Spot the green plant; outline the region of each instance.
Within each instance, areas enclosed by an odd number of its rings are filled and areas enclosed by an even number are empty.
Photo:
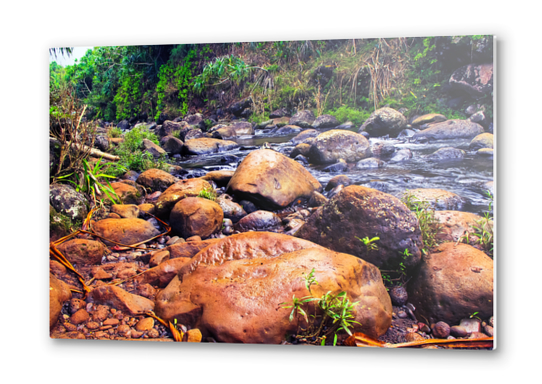
[[[107,133],[108,137],[113,138],[118,138],[122,136],[122,132],[120,128],[116,127],[114,127],[107,131]]]
[[[201,190],[197,196],[198,197],[207,199],[213,201],[215,201],[217,197],[217,195],[216,191],[212,188],[205,188]]]
[[[492,217],[493,196],[491,192],[487,190],[486,195],[489,199],[488,208],[484,213],[484,217],[474,222],[476,223],[470,226],[475,231],[471,233],[467,230],[461,238],[457,241],[469,244],[471,240],[478,244],[488,255],[492,256],[494,245],[493,222],[492,224],[493,215]]]
[[[86,159],[82,160],[82,169],[74,173],[77,182],[67,180],[76,186],[76,190],[90,195],[93,199],[94,205],[98,204],[103,205],[103,194],[114,204],[119,204],[120,200],[108,180],[115,177],[102,172],[103,164],[101,164],[101,157],[93,167]],[[63,177],[60,179],[66,179],[72,174]],[[103,181],[99,179],[105,179]]]
[[[347,297],[345,291],[334,294],[329,290],[319,298],[314,296],[311,289],[312,285],[319,284],[314,276],[315,271],[314,267],[309,274],[304,278],[305,282],[305,286],[310,295],[301,298],[297,298],[293,294],[291,303],[280,303],[281,308],[293,308],[288,319],[291,323],[296,315],[301,314],[305,320],[307,327],[304,329],[301,328],[299,334],[295,337],[303,342],[312,342],[316,344],[325,345],[327,339],[333,334],[333,345],[337,345],[338,335],[342,330],[352,336],[351,328],[356,324],[360,325],[360,323],[354,320],[354,308],[359,302],[352,303]],[[311,302],[316,302],[312,314],[308,307],[306,311],[303,306]]]
[[[441,229],[441,225],[435,216],[435,212],[428,201],[421,201],[408,191],[406,191],[401,200],[417,217],[422,235],[423,246],[422,253],[427,254],[430,248],[432,248],[438,245],[438,241],[437,237]]]
[[[361,241],[366,245],[368,253],[369,252],[378,250],[378,246],[375,244],[373,243],[381,239],[378,237],[374,237],[370,239],[368,238],[370,237],[366,237],[362,239],[361,239],[358,237],[356,237],[357,239]]]

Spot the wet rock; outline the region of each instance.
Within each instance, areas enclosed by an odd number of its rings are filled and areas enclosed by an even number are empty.
[[[154,302],[144,297],[131,294],[119,287],[111,285],[105,285],[94,288],[88,295],[88,300],[92,303],[110,306],[116,309],[133,316],[146,313],[154,310]]]
[[[463,327],[459,325],[455,325],[450,328],[450,335],[455,336],[453,337],[458,337],[463,338],[461,337],[466,337],[468,334],[467,330]]]
[[[371,151],[374,157],[379,158],[388,158],[392,156],[396,151],[396,149],[394,145],[390,143],[382,142],[378,142],[371,146]]]
[[[101,264],[101,261],[106,252],[105,246],[100,242],[92,240],[82,239],[73,239],[64,242],[57,247],[60,252],[73,264],[82,265],[94,265]]]
[[[281,343],[287,333],[295,333],[304,320],[289,322],[290,309],[281,308],[279,303],[291,301],[292,296],[301,297],[310,295],[302,281],[302,276],[310,272],[312,266],[315,270],[315,276],[319,284],[311,289],[318,296],[327,291],[336,292],[345,291],[352,302],[361,301],[354,309],[354,319],[363,325],[354,327],[354,331],[361,331],[373,337],[378,337],[386,332],[391,323],[392,305],[377,268],[370,264],[351,256],[330,251],[308,242],[288,236],[263,232],[251,232],[228,237],[199,253],[156,298],[156,314],[164,319],[171,320],[176,317],[180,323],[199,329],[204,337],[211,336],[220,342],[242,342],[276,344]],[[307,311],[312,312],[315,304],[311,302]]]
[[[145,216],[141,214],[143,213],[148,213],[154,215],[155,213],[155,208],[154,204],[146,203],[145,204],[141,204],[137,206],[139,210],[139,216]]]
[[[198,329],[192,329],[187,331],[187,342],[201,342],[202,340],[202,334],[200,330]]]
[[[213,181],[217,186],[222,187],[227,185],[231,179],[235,171],[223,170],[220,170],[216,171],[211,171],[209,172],[204,176],[200,178],[207,181]]]
[[[469,120],[453,119],[455,120],[448,120],[440,123],[432,124],[427,128],[414,134],[413,139],[419,139],[424,138],[428,140],[457,139],[464,138],[470,139],[480,134],[484,131],[482,126]]]
[[[373,112],[370,116],[362,125],[359,129],[358,133],[365,131],[373,137],[378,137],[386,135],[395,136],[403,129],[406,127],[406,118],[398,111],[391,108],[385,108],[381,108]]]
[[[50,274],[49,289],[50,304],[49,308],[50,328],[52,328],[57,322],[64,304],[66,302],[72,298],[72,294],[70,289],[68,285],[61,280],[57,279],[54,275]]]
[[[335,129],[345,129],[349,130],[354,128],[355,126],[352,122],[348,121],[335,127]]]
[[[283,155],[272,150],[263,149],[254,151],[247,155],[238,167],[227,187],[227,193],[231,194],[238,198],[252,201],[264,209],[271,209],[284,208],[300,197],[309,197],[313,190],[321,190],[321,185],[302,165]]]
[[[494,150],[489,148],[482,148],[477,151],[476,151],[475,155],[478,157],[486,158],[488,159],[492,159],[494,155]]]
[[[234,149],[239,147],[239,145],[232,141],[215,139],[213,138],[198,138],[198,139],[185,140],[185,145],[183,150],[185,154],[196,155],[203,155],[213,153],[217,153],[226,151]]]
[[[167,188],[158,198],[155,204],[155,211],[157,216],[163,219],[169,218],[170,213],[176,203],[182,199],[189,197],[195,197],[205,190],[212,190],[213,188],[209,182],[200,178],[196,178],[192,179],[181,180]]]
[[[147,139],[143,139],[143,146],[146,152],[150,153],[150,154],[156,158],[157,158],[168,153],[158,145],[153,142],[152,141]]]
[[[493,315],[493,261],[482,252],[466,244],[444,243],[423,260],[410,282],[408,287],[409,299],[416,307],[416,313],[423,316],[431,322],[438,321],[444,321],[450,324],[457,324],[461,319],[466,318],[476,311],[481,318],[487,318]]]
[[[403,138],[409,138],[414,136],[415,133],[416,132],[410,129],[403,129],[398,135],[397,137],[398,139]]]
[[[288,124],[298,126],[302,128],[312,128],[312,125],[315,120],[315,117],[312,111],[308,110],[304,110],[298,112],[290,118]]]
[[[115,182],[110,184],[122,203],[127,204],[137,204],[135,205],[141,204],[144,200],[144,194],[136,187],[128,184],[124,182]]]
[[[51,260],[49,261],[50,267],[50,272],[54,274],[57,277],[64,275],[67,272],[66,267],[57,261],[55,260]]]
[[[413,120],[411,124],[414,127],[418,127],[425,124],[429,124],[441,122],[446,121],[447,119],[444,115],[438,114],[426,114],[421,116],[420,116]]]
[[[140,285],[149,284],[152,286],[157,286],[161,288],[166,287],[182,268],[190,262],[190,258],[178,257],[163,262],[157,266],[149,269],[142,275],[135,277],[135,279]]]
[[[339,123],[335,117],[331,115],[321,115],[313,122],[312,126],[316,129],[328,128],[332,128],[337,126],[340,124]]]
[[[304,140],[318,136],[319,132],[315,129],[306,129],[298,134],[297,136],[290,140],[294,145],[297,145],[306,141]]]
[[[356,168],[359,169],[364,169],[379,168],[384,166],[385,164],[383,161],[377,158],[371,157],[372,158],[367,158],[360,161],[356,163]]]
[[[180,258],[191,258],[197,254],[200,251],[208,246],[217,242],[217,239],[208,239],[203,241],[195,242],[184,242],[173,244],[166,249],[170,252],[171,259]]]
[[[189,124],[185,122],[176,122],[168,120],[164,122],[163,122],[160,127],[155,129],[157,135],[161,138],[167,136],[173,136],[174,132],[182,130],[184,128],[190,128]]]
[[[322,171],[336,173],[345,171],[348,167],[347,163],[343,159],[339,159],[337,163],[328,166],[322,169]]]
[[[247,98],[241,100],[233,104],[229,107],[229,111],[234,115],[239,117],[245,109],[249,108],[252,106],[253,102],[251,97],[247,97]]]
[[[160,140],[160,143],[163,149],[170,155],[181,154],[184,143],[179,139],[173,136],[166,136]]]
[[[169,173],[162,170],[156,169],[149,169],[145,171],[138,177],[136,182],[139,184],[149,188],[153,191],[164,191],[173,184],[179,180],[173,176]]]
[[[254,135],[254,130],[251,123],[247,122],[236,122],[232,124],[222,127],[218,129],[213,132],[213,137],[222,139],[241,136],[246,135]]]
[[[357,256],[379,267],[386,265],[393,265],[404,262],[408,269],[420,262],[421,256],[422,241],[418,221],[413,213],[398,198],[373,189],[355,185],[344,188],[308,218],[307,222],[295,236],[314,242],[338,252],[342,252]],[[357,238],[380,236],[380,240],[376,243],[379,251],[371,251]],[[400,257],[406,248],[412,256],[404,260]]]
[[[136,181],[139,176],[139,173],[135,171],[131,170],[130,170],[120,177],[120,179]]]
[[[239,220],[247,215],[247,213],[240,204],[234,202],[230,196],[226,194],[222,194],[224,195],[219,196],[216,201],[222,210],[225,218],[231,219],[232,222],[235,223],[239,221]]]
[[[328,199],[330,199],[332,198],[344,189],[344,186],[341,184],[339,184],[331,190],[328,194]]]
[[[299,143],[301,144],[297,144],[290,154],[290,158],[295,158],[300,155],[304,156],[305,157],[309,156],[311,145],[304,143]]]
[[[458,69],[453,73],[449,81],[450,85],[455,88],[466,92],[475,97],[480,97],[489,94],[493,91],[493,64],[469,64]]]
[[[479,319],[473,318],[465,318],[460,320],[460,326],[464,328],[465,329],[467,333],[481,332],[481,322]]]
[[[66,216],[72,220],[76,220],[83,221],[86,217],[88,213],[88,208],[89,202],[82,193],[78,192],[71,186],[64,184],[51,184],[49,188],[49,200],[52,207],[59,213]]]
[[[200,113],[194,113],[196,114],[191,114],[184,117],[182,121],[183,121],[192,126],[197,125],[204,121],[203,115]]]
[[[442,339],[446,339],[450,334],[450,326],[446,323],[442,321],[440,321],[435,324],[434,324],[432,328],[432,332],[435,338]]]
[[[389,159],[389,163],[397,163],[405,161],[410,159],[414,156],[413,155],[411,150],[407,148],[399,150],[395,153],[391,159]]]
[[[129,245],[138,243],[147,240],[156,236],[160,233],[153,225],[146,221],[141,219],[136,218],[134,219],[106,219],[95,222],[93,226],[94,232],[106,239],[114,241],[118,243]],[[104,241],[107,245],[108,241],[104,240]]]
[[[191,129],[184,130],[181,131],[182,137],[185,141],[187,140],[191,140],[205,137],[204,133],[200,130],[202,129],[191,128]]]
[[[112,213],[116,213],[121,218],[137,218],[139,215],[139,209],[137,205],[129,204],[115,204],[110,207],[112,208],[111,209]]]
[[[463,150],[451,147],[445,147],[439,149],[433,153],[427,156],[428,159],[437,160],[459,160],[463,159],[465,155],[465,151]]]
[[[151,317],[141,319],[135,326],[135,330],[142,332],[150,331],[154,326],[154,319]]]
[[[489,133],[483,133],[481,134],[476,136],[471,142],[469,146],[470,151],[471,150],[476,150],[476,151],[480,149],[485,148],[493,149],[493,134]]]
[[[249,214],[240,220],[238,222],[235,228],[242,232],[253,231],[262,231],[279,226],[281,224],[281,220],[279,216],[272,212],[260,210],[254,212]]]
[[[338,175],[329,180],[328,184],[326,186],[325,191],[329,191],[338,186],[339,185],[348,186],[352,184],[352,183],[349,177],[345,175]]]
[[[87,321],[90,317],[89,313],[84,309],[80,309],[74,313],[70,318],[70,322],[75,325],[78,325],[83,323]]]
[[[153,254],[149,262],[149,267],[153,268],[170,259],[170,255],[169,251],[165,250],[161,250]]]
[[[442,189],[421,188],[417,189],[411,189],[404,192],[403,196],[409,195],[419,202],[427,202],[432,209],[439,210],[460,210],[465,203],[464,199],[456,194]]]
[[[338,159],[342,159],[349,163],[358,161],[362,159],[370,156],[370,145],[366,138],[361,135],[354,132],[342,130],[331,130],[320,134],[316,137],[315,141],[310,150],[309,155],[311,162],[318,164],[328,164],[336,162]]]
[[[197,235],[204,239],[221,228],[224,216],[221,207],[215,202],[204,198],[194,197],[186,197],[175,204],[170,215],[170,223],[173,233],[186,238]]]

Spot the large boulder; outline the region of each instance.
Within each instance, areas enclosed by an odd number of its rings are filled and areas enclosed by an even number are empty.
[[[199,138],[195,139],[185,140],[183,151],[187,154],[192,155],[201,155],[226,151],[234,149],[240,146],[233,141],[223,140],[211,138]]]
[[[322,133],[317,136],[310,150],[309,155],[310,161],[319,164],[328,164],[337,162],[340,158],[349,163],[356,162],[371,155],[370,145],[367,139],[362,135],[354,132],[343,130],[332,130]]]
[[[156,134],[161,138],[167,136],[171,136],[174,132],[182,130],[184,128],[190,128],[189,124],[185,122],[176,122],[168,120],[167,120],[159,127],[161,128],[156,129]]]
[[[493,315],[494,302],[493,287],[494,272],[492,259],[482,252],[466,244],[444,243],[422,261],[414,274],[408,289],[409,300],[416,308],[416,313],[431,322],[443,321],[449,324],[457,324],[461,319],[467,318],[476,312],[481,319],[487,319]]]
[[[490,94],[493,90],[493,64],[470,64],[457,69],[452,75],[449,81],[450,85],[457,89],[463,90],[464,91],[475,97],[479,97]]]
[[[152,168],[145,171],[137,178],[136,182],[141,185],[149,188],[153,191],[164,191],[173,184],[179,180],[169,173],[162,170]]]
[[[458,139],[462,138],[471,139],[485,131],[482,126],[469,120],[454,119],[438,123],[432,124],[427,128],[418,132],[413,135],[413,139],[419,139],[423,138],[431,140],[454,139]]]
[[[309,295],[303,279],[314,268],[314,276],[319,283],[311,288],[313,295],[319,297],[329,291],[333,294],[345,291],[350,302],[359,302],[354,308],[354,320],[362,324],[354,326],[354,331],[360,331],[377,338],[385,333],[391,324],[392,305],[383,283],[379,270],[371,264],[352,256],[331,251],[312,243],[285,235],[262,232],[250,232],[228,237],[198,253],[156,298],[156,314],[162,318],[171,321],[176,318],[179,323],[201,330],[204,336],[211,336],[220,342],[278,344],[285,340],[286,335],[299,332],[298,326],[307,327],[301,316],[293,321],[289,321],[291,309],[281,307],[281,303],[290,302],[293,296],[300,298]],[[307,306],[307,314],[316,312],[316,302],[309,302]]]
[[[106,252],[106,248],[101,242],[87,239],[73,239],[64,242],[57,247],[60,252],[73,264],[82,265],[94,265],[101,264],[102,258]]]
[[[218,129],[213,132],[213,137],[216,138],[221,138],[221,139],[246,135],[254,135],[254,130],[251,123],[247,122],[235,122],[232,124]]]
[[[401,132],[406,127],[407,121],[403,114],[392,108],[385,107],[374,111],[358,130],[359,133],[366,132],[372,136],[384,136],[386,135],[395,136]]]
[[[163,155],[166,155],[167,153],[164,149],[150,140],[146,139],[143,139],[142,143],[144,148],[146,152],[150,153],[153,157],[157,158]]]
[[[472,150],[478,150],[484,148],[488,148],[493,149],[494,145],[494,141],[493,134],[491,133],[483,133],[478,135],[473,139],[469,145],[469,149]]]
[[[180,200],[187,197],[195,197],[205,190],[211,190],[213,189],[210,183],[200,178],[196,178],[192,179],[181,180],[167,188],[159,197],[155,204],[155,212],[156,216],[165,219],[169,218],[169,215],[175,204]]]
[[[298,126],[302,128],[312,128],[312,125],[315,120],[315,117],[313,112],[309,110],[304,110],[297,112],[295,115],[290,118],[288,124]]]
[[[463,159],[465,155],[465,151],[457,148],[451,147],[444,147],[440,148],[431,154],[426,156],[428,159],[435,160],[459,160]]]
[[[111,183],[111,186],[122,203],[127,204],[134,204],[138,205],[142,203],[145,198],[141,191],[135,186],[131,185],[126,182],[120,181],[122,182],[117,182]]]
[[[161,233],[149,222],[138,218],[130,219],[117,219],[109,218],[95,222],[92,227],[94,232],[105,239],[126,245],[132,245],[153,238]],[[108,245],[108,241],[104,240]]]
[[[262,149],[251,152],[239,165],[227,187],[227,192],[236,196],[239,200],[246,199],[252,201],[262,207],[270,210],[286,207],[296,199],[302,197],[308,198],[315,189],[319,191],[323,188],[318,181],[301,165],[295,161],[273,150]]]
[[[72,220],[84,221],[88,213],[88,208],[89,202],[82,193],[78,192],[71,186],[64,184],[51,184],[49,188],[50,204],[57,212],[68,217]]]
[[[187,238],[194,236],[199,236],[202,238],[206,238],[221,228],[224,216],[221,207],[215,202],[204,198],[196,197],[186,197],[175,204],[170,214],[170,224],[174,234]]]
[[[491,220],[487,221],[482,217],[474,213],[448,210],[442,211],[435,211],[434,215],[436,220],[438,220],[440,227],[436,237],[441,242],[464,242],[468,240],[469,244],[478,248],[478,238],[474,227],[479,227],[492,232],[493,227],[493,223]]]
[[[425,124],[429,124],[441,122],[446,121],[447,119],[444,115],[440,114],[436,114],[432,113],[434,114],[427,114],[420,116],[419,116],[413,120],[411,124],[413,127],[417,127],[421,126]]]
[[[160,144],[163,149],[170,155],[181,154],[184,143],[179,139],[173,136],[169,135],[164,137],[160,140]]]
[[[297,144],[304,143],[307,139],[311,138],[316,137],[318,136],[320,132],[318,130],[314,129],[306,129],[301,132],[295,137],[290,140],[294,145],[299,145]]]
[[[253,102],[251,96],[246,98],[232,104],[229,108],[230,113],[238,117],[240,117],[244,111],[252,106]]]
[[[330,115],[320,115],[313,123],[312,125],[315,129],[330,128],[336,127],[340,124],[336,118],[334,116]]]
[[[416,217],[400,200],[393,196],[374,189],[352,185],[344,188],[310,216],[307,221],[296,234],[295,236],[311,241],[338,252],[342,252],[357,256],[379,267],[384,266],[394,268],[402,262],[402,255],[406,248],[412,256],[408,257],[404,262],[407,267],[415,266],[421,259],[422,239],[418,221]],[[360,240],[366,237],[372,238],[377,237],[381,238],[375,243],[379,250],[371,250]]]

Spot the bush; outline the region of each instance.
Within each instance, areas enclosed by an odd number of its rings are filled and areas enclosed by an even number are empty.
[[[370,114],[368,111],[360,110],[348,107],[344,105],[334,110],[331,110],[326,113],[334,116],[340,123],[344,123],[350,120],[354,125],[358,126],[362,124],[365,120],[369,118]]]

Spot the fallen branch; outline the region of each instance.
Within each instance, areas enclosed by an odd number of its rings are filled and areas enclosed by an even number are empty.
[[[347,338],[345,342],[346,346],[367,347],[394,348],[416,348],[428,345],[434,345],[441,346],[445,348],[464,348],[468,349],[483,348],[493,348],[493,337],[480,338],[476,339],[431,339],[395,344],[385,343],[361,333],[358,332]]]

